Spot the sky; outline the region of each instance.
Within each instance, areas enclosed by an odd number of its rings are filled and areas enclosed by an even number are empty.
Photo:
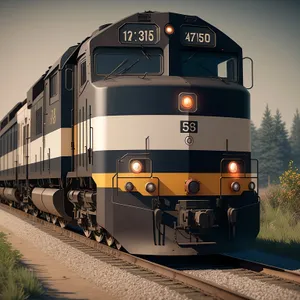
[[[161,0],[111,0],[107,1],[101,0],[0,0],[0,120],[17,102],[25,100],[28,90],[39,78],[62,54],[67,48],[80,42],[88,36],[102,24],[116,21],[134,13],[147,10],[160,11],[169,11],[197,16],[212,24],[229,36],[243,48],[243,55],[251,57],[254,61],[254,87],[250,90],[251,98],[251,117],[257,127],[260,123],[267,103],[273,114],[278,108],[289,130],[295,110],[300,107],[300,97],[297,90],[300,84],[300,36],[297,28],[300,28],[300,0]],[[243,74],[249,74],[249,68]]]

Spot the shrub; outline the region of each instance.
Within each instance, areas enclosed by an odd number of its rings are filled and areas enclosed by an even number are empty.
[[[261,190],[261,223],[260,232],[257,240],[256,247],[265,251],[268,251],[300,260],[300,174],[298,169],[293,166],[293,162],[291,161],[287,170],[280,177],[280,184],[276,185],[272,185],[265,189]]]
[[[289,165],[288,170],[283,173],[280,177],[280,189],[279,198],[276,200],[278,205],[285,211],[289,211],[292,215],[296,222],[300,220],[300,174],[298,169],[293,165],[293,161],[290,161]]]

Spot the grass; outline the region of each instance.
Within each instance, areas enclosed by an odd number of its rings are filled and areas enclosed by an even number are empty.
[[[20,300],[27,299],[32,296],[36,297],[42,295],[44,292],[42,286],[32,272],[27,269],[20,264],[21,254],[17,251],[12,249],[11,244],[7,240],[5,234],[0,232],[0,299],[7,300]]]
[[[297,222],[293,213],[289,210],[284,210],[278,206],[278,207],[272,205],[274,199],[269,196],[273,194],[268,192],[263,196],[261,198],[261,227],[259,235],[256,242],[256,247],[272,253],[284,256],[287,256],[294,259],[300,260],[300,222]]]

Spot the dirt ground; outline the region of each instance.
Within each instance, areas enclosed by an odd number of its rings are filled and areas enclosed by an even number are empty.
[[[118,300],[114,297],[110,296],[107,292],[75,274],[74,271],[68,269],[63,265],[54,260],[48,255],[44,253],[41,253],[39,249],[28,241],[21,239],[5,228],[0,226],[0,232],[7,234],[8,241],[13,245],[14,249],[19,250],[23,256],[23,262],[34,271],[36,275],[42,282],[48,294],[39,299],[58,299],[97,300]]]

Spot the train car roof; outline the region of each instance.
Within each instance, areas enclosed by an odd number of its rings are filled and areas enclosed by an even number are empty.
[[[5,131],[7,130],[7,126],[11,120],[13,120],[19,110],[27,103],[27,99],[25,99],[25,100],[14,105],[12,109],[4,116],[0,122],[0,132]],[[6,124],[2,127],[3,122],[5,121],[7,120]]]
[[[222,35],[234,45],[238,48],[241,48],[235,41],[219,29],[201,18],[197,16],[191,15],[182,14],[170,12],[146,11],[144,12],[138,12],[133,14],[111,23],[104,24],[94,31],[90,36],[86,38],[80,43],[76,47],[66,60],[64,64],[70,63],[75,64],[78,58],[86,51],[88,43],[93,39],[100,35],[113,26],[119,23],[128,22],[151,22],[151,18],[153,14],[158,14],[164,16],[168,15],[182,18],[185,22],[191,24],[196,21],[206,25],[210,27],[217,32]],[[65,66],[63,65],[60,67],[62,68]]]
[[[48,78],[49,76],[53,71],[55,69],[58,67],[60,70],[64,66],[66,61],[68,58],[73,52],[77,47],[77,45],[72,45],[74,46],[69,47],[64,53],[49,69],[46,73],[44,80]]]
[[[169,23],[173,21],[178,24],[207,26],[211,28],[215,32],[227,39],[232,45],[236,47],[241,48],[235,41],[217,27],[201,18],[195,15],[190,15],[170,12],[146,11],[144,12],[138,12],[116,21],[115,22],[102,25],[96,30],[92,34],[90,39],[96,38],[107,30],[112,26],[117,24],[122,25],[122,23],[139,22],[143,23],[147,22],[151,23],[154,19],[158,20],[160,18],[166,18],[168,15]],[[175,25],[177,24],[172,24]]]

